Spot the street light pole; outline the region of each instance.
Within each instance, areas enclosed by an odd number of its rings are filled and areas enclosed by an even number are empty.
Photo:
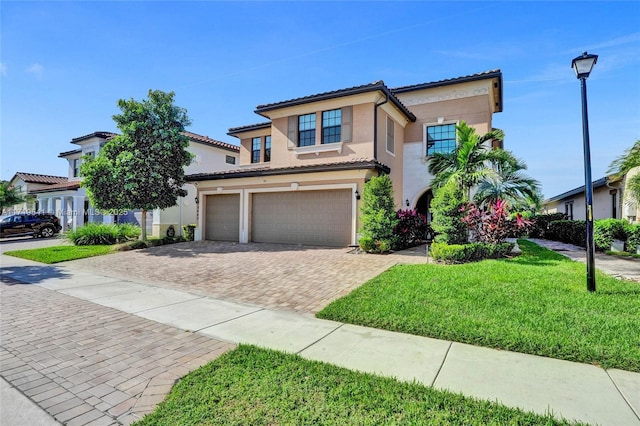
[[[581,82],[582,115],[584,158],[585,183],[586,221],[586,243],[587,265],[587,290],[594,293],[596,289],[595,272],[595,262],[593,228],[593,192],[591,170],[590,145],[588,123],[587,96],[586,81],[594,65],[597,61],[598,55],[590,55],[584,52],[582,56],[573,59],[572,65],[577,77]]]

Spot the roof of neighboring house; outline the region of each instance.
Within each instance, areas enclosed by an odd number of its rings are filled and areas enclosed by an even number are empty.
[[[579,187],[558,195],[550,198],[544,201],[543,204],[546,204],[552,202],[561,200],[570,197],[581,194],[585,193],[585,185]],[[594,181],[592,184],[594,189],[604,186],[609,182],[608,177],[604,177]]]
[[[68,190],[77,190],[80,186],[80,181],[74,181],[72,182],[63,182],[51,185],[44,188],[41,188],[29,191],[29,194],[45,193],[52,192]]]
[[[375,91],[382,91],[394,105],[411,121],[416,121],[415,115],[410,111],[402,103],[385,84],[381,79],[372,83],[343,89],[311,95],[279,102],[261,105],[257,106],[255,112],[261,115],[265,112],[282,108],[294,106],[331,99],[348,96]]]
[[[11,180],[12,180],[18,177],[23,181],[27,183],[53,184],[69,181],[67,177],[56,176],[39,174],[22,172],[17,172]]]
[[[194,142],[216,147],[236,153],[238,153],[240,148],[238,146],[212,139],[207,136],[203,136],[189,131],[184,131],[184,134],[188,137]]]
[[[502,74],[500,69],[495,69],[474,74],[431,82],[399,87],[390,89],[394,94],[405,93],[407,92],[444,86],[482,80],[494,78],[499,79],[495,87],[498,92],[498,105],[496,105],[496,110],[501,113],[503,102],[502,85]]]
[[[117,135],[116,133],[104,131],[96,131],[92,133],[87,135],[86,135],[74,138],[71,141],[71,143],[77,143],[83,140],[85,140],[93,137],[97,137],[105,139],[108,139]]]
[[[211,173],[204,173],[194,174],[186,176],[187,181],[219,180],[224,179],[263,176],[283,175],[292,174],[348,170],[367,169],[377,169],[385,173],[389,173],[391,168],[375,160],[366,158],[348,160],[343,162],[296,166],[275,168],[265,167],[260,167],[248,169],[241,169],[241,168]]]
[[[262,122],[264,123],[259,123],[241,126],[237,127],[229,128],[227,135],[233,135],[244,132],[249,131],[262,129],[266,128],[270,128],[270,127],[272,123],[270,122]]]

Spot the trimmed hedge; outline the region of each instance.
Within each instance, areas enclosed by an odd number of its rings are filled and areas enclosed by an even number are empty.
[[[533,222],[533,226],[528,235],[533,238],[546,238],[551,239],[547,235],[550,223],[556,221],[563,220],[567,219],[566,215],[562,213],[553,213],[549,214],[537,215],[531,219]]]
[[[636,253],[637,250],[640,246],[640,223],[636,223],[634,224],[630,224],[627,230],[628,239],[627,240],[627,250],[632,253]]]
[[[603,219],[594,221],[594,245],[596,250],[603,251],[610,250],[613,240],[627,241],[627,229],[631,226],[626,220],[620,219]]]
[[[626,241],[627,250],[635,252],[637,246],[640,245],[640,224],[629,224],[625,219],[599,219],[594,221],[594,246],[596,250],[605,252],[610,250],[613,240],[617,240]],[[586,247],[586,221],[582,220],[559,220],[549,222],[544,238],[565,243],[576,245],[582,247]]]
[[[511,253],[514,247],[514,243],[501,243],[497,244],[481,243],[475,243],[460,245],[457,244],[449,245],[445,243],[433,243],[430,251],[431,255],[434,259],[443,261],[450,264],[457,263],[464,263],[478,261],[486,259],[496,259],[505,257]]]
[[[141,233],[141,227],[127,223],[121,224],[88,223],[74,230],[70,230],[65,233],[65,237],[71,241],[75,245],[111,245],[137,239]]]
[[[583,247],[586,247],[586,221],[582,220],[557,220],[549,223],[545,234],[545,238],[551,240],[558,241]]]

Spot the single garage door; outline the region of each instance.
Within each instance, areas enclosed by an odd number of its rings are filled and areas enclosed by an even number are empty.
[[[351,189],[339,190],[282,192],[272,193],[255,193],[252,197],[252,241],[277,243],[345,247],[351,243],[352,227],[352,207],[353,197]]]
[[[210,195],[206,196],[206,212],[205,235],[205,240],[230,241],[239,241],[240,200],[240,194],[222,194],[218,195]]]

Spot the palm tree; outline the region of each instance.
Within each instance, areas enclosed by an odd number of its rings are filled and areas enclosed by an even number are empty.
[[[453,181],[464,193],[467,201],[471,199],[471,188],[492,172],[490,164],[507,164],[516,161],[512,155],[505,155],[506,151],[491,148],[484,145],[486,141],[495,140],[501,141],[505,138],[502,130],[495,129],[482,136],[477,135],[474,128],[468,126],[466,122],[462,121],[456,127],[457,138],[456,149],[449,153],[435,153],[429,159],[428,170],[434,177],[433,184],[434,190],[443,186],[448,182]]]
[[[514,157],[512,153],[508,151],[503,151],[504,158],[511,157],[510,159],[501,163],[495,163],[493,171],[488,173],[482,178],[478,184],[474,200],[479,205],[494,203],[499,199],[507,201],[510,207],[520,210],[537,210],[541,202],[541,198],[539,190],[539,182],[527,175],[523,172],[527,167],[523,161]]]
[[[625,153],[612,162],[609,168],[609,173],[613,173],[613,178],[620,178],[636,167],[640,167],[640,139],[634,143],[632,147],[625,151]],[[628,190],[630,193],[631,197],[640,202],[640,172],[629,179],[627,186]]]

